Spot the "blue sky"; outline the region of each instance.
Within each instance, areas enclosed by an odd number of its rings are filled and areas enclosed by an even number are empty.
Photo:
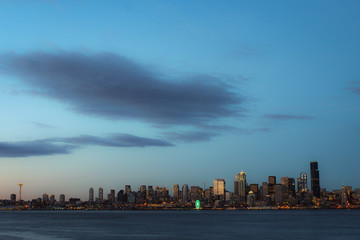
[[[247,174],[248,183],[262,183],[270,175],[296,177],[303,171],[309,172],[309,161],[319,161],[321,186],[331,190],[340,188],[342,184],[360,187],[358,175],[360,150],[360,30],[359,1],[330,1],[292,1],[44,1],[0,1],[0,95],[1,127],[0,144],[0,198],[8,198],[11,193],[17,192],[17,182],[24,181],[24,199],[30,199],[46,193],[86,198],[89,187],[103,187],[105,191],[124,189],[124,184],[131,184],[134,189],[143,184],[173,188],[172,184],[211,185],[214,178],[225,178],[228,189],[232,191],[234,175],[243,169]]]

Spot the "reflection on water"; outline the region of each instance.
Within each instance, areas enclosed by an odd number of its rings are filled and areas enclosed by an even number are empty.
[[[0,211],[0,239],[29,240],[40,240],[99,239],[247,239],[273,239],[282,240],[295,239],[360,240],[360,211],[334,210],[305,210],[283,211],[272,210],[258,211],[17,211]]]

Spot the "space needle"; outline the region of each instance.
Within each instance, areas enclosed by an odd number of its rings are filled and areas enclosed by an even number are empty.
[[[22,199],[22,189],[23,183],[21,182],[18,184],[20,189],[19,190],[19,201],[23,200]]]

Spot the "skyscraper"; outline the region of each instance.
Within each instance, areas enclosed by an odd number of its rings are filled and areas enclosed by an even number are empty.
[[[91,187],[89,190],[89,201],[92,202],[94,201],[94,189]]]
[[[236,197],[237,200],[241,203],[245,203],[246,201],[246,175],[242,169],[241,172],[235,175],[234,186],[234,193]]]
[[[319,177],[318,162],[314,161],[315,162],[310,162],[311,178],[311,190],[314,196],[318,198],[320,197],[320,182]]]
[[[276,195],[275,194],[276,177],[277,176],[269,176],[268,179],[268,194],[272,196]]]
[[[102,202],[103,202],[104,198],[103,197],[103,189],[101,188],[99,188],[98,197],[99,201]]]
[[[179,198],[179,184],[175,184],[173,187],[173,195],[175,200],[178,200]]]
[[[306,192],[308,191],[307,184],[307,174],[305,172],[301,172],[300,175],[300,177],[298,179],[298,192]]]
[[[187,184],[184,184],[182,188],[182,202],[185,203],[188,201],[188,189],[189,191],[188,186]]]
[[[60,194],[60,195],[59,199],[60,203],[65,203],[65,195],[64,194]]]
[[[213,182],[214,195],[219,196],[220,196],[224,197],[225,193],[225,179],[215,179]]]

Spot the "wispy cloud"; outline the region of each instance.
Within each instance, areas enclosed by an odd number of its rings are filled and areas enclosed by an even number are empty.
[[[314,118],[315,117],[304,115],[299,115],[281,114],[266,114],[262,116],[267,119],[278,120],[310,120]]]
[[[84,135],[76,137],[66,138],[57,138],[51,139],[52,141],[80,145],[93,145],[113,147],[138,147],[161,146],[159,147],[175,146],[167,141],[157,139],[141,137],[136,136],[128,134],[112,134],[108,137],[100,137],[89,135]]]
[[[220,119],[239,116],[243,110],[243,105],[245,98],[234,91],[233,85],[219,77],[208,75],[196,75],[179,79],[162,74],[135,62],[128,58],[118,55],[109,53],[95,54],[84,54],[77,52],[68,52],[64,51],[55,53],[37,52],[25,54],[0,54],[0,71],[4,74],[14,75],[27,84],[33,94],[53,98],[70,105],[73,110],[80,113],[115,119],[134,119],[161,125],[190,125],[209,124]]]
[[[55,126],[51,125],[38,122],[31,122],[32,124],[40,128],[57,128]]]
[[[346,89],[355,94],[360,94],[360,81],[355,81],[351,82],[349,87],[345,88]]]
[[[84,135],[76,137],[64,138],[52,138],[29,141],[9,142],[0,142],[0,157],[7,157],[11,158],[22,157],[38,156],[62,154],[70,154],[74,150],[86,146],[91,145],[111,147],[165,147],[174,146],[172,143],[162,140],[157,139],[140,137],[128,134],[112,134],[107,137],[100,137],[89,135]]]
[[[172,141],[181,142],[191,143],[192,142],[197,142],[210,141],[211,139],[212,138],[220,134],[212,132],[191,131],[185,131],[187,132],[168,132],[164,133],[165,137],[170,140]]]

